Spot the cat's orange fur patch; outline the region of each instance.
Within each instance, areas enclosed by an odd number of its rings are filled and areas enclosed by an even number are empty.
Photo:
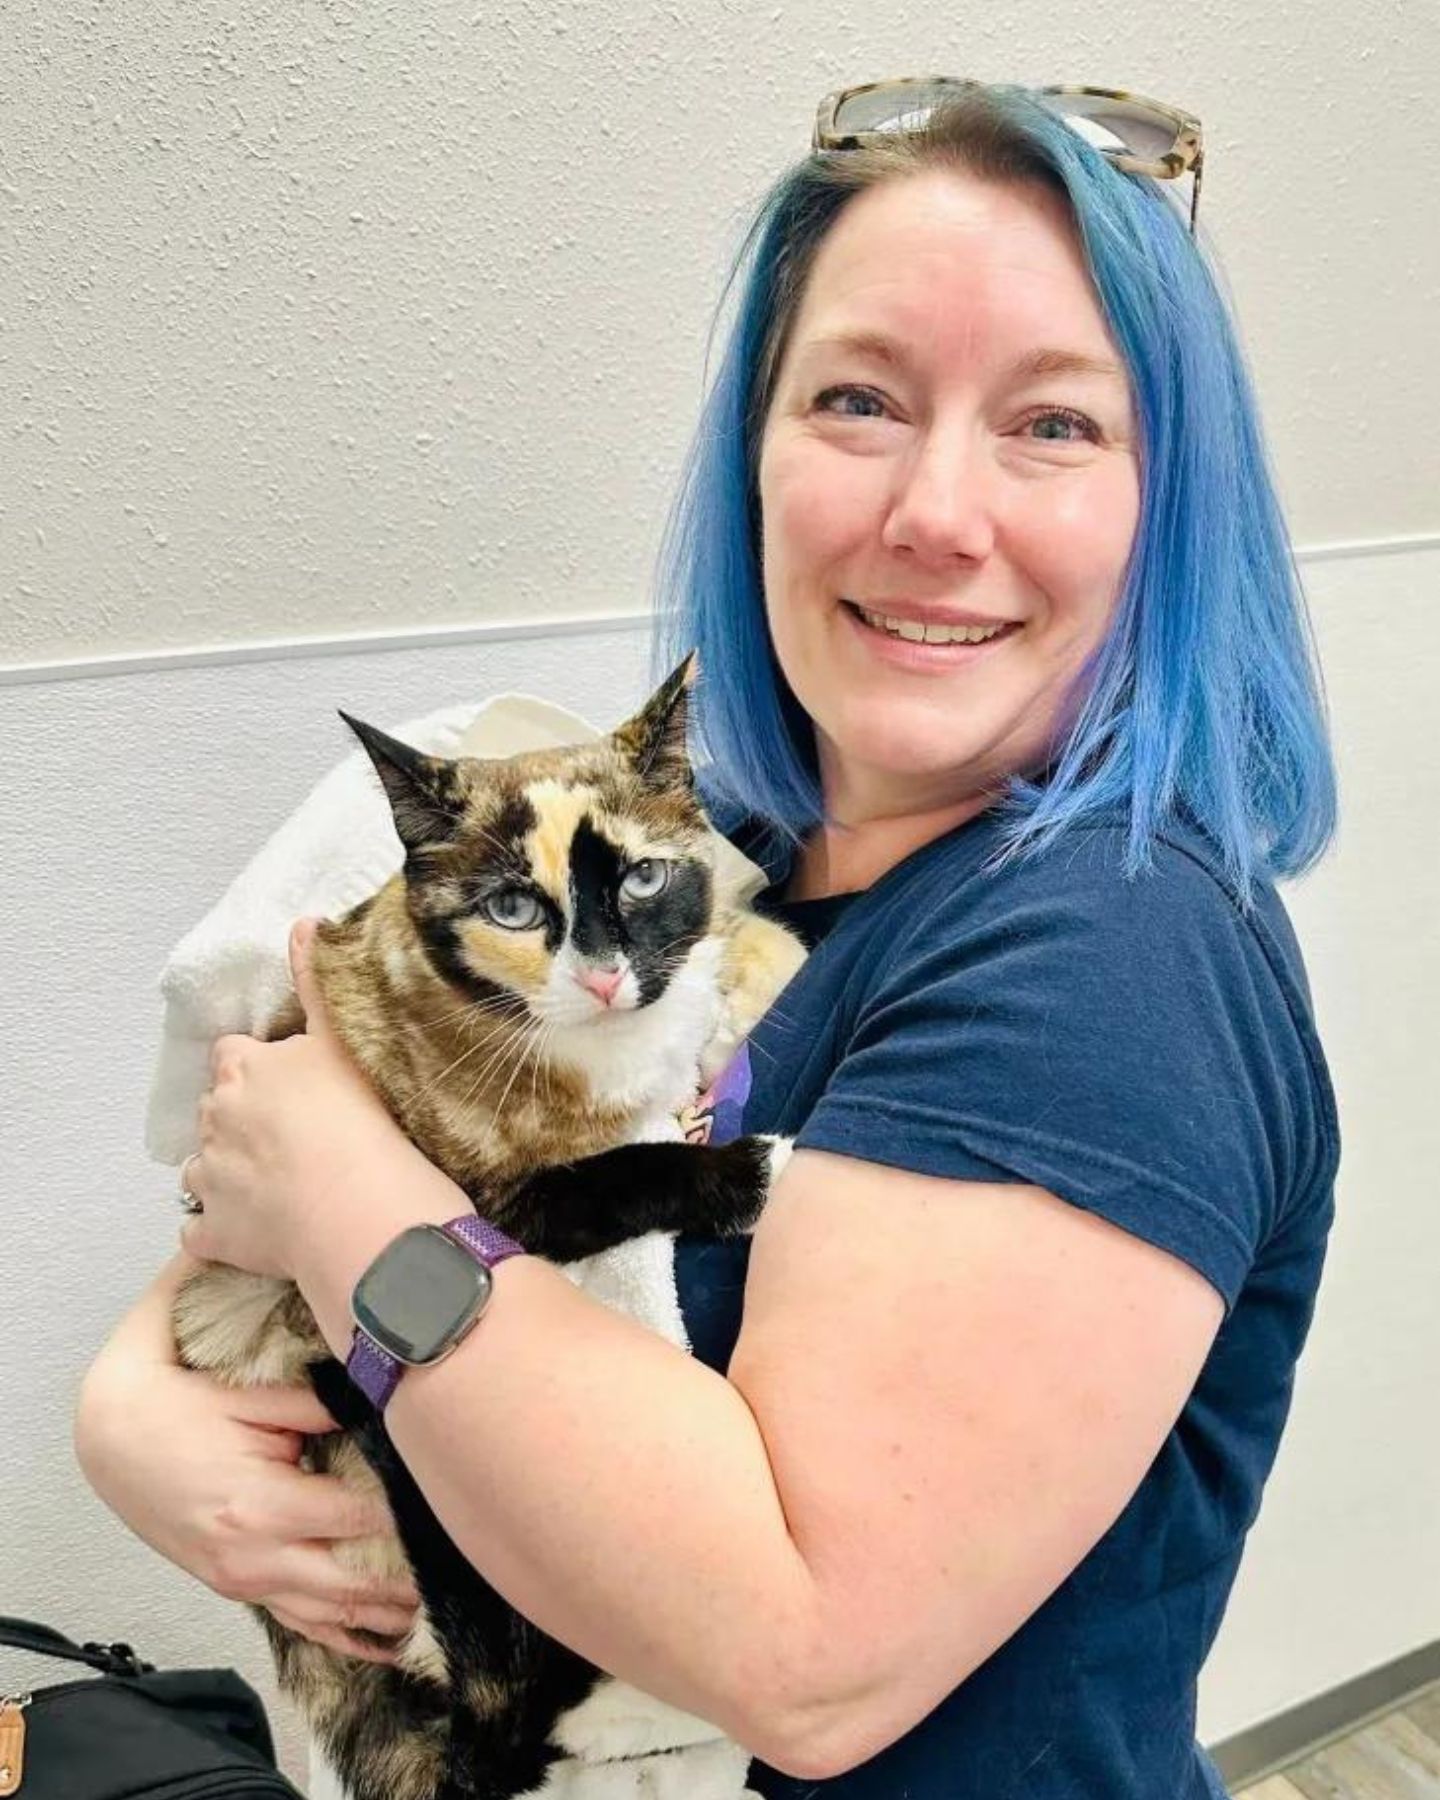
[[[500,981],[528,998],[539,994],[548,978],[552,960],[540,928],[524,931],[509,930],[477,919],[463,926],[460,933],[461,943],[467,947],[469,963],[488,978]],[[470,948],[467,940],[474,940],[474,948]]]
[[[568,916],[570,909],[569,887],[571,844],[581,819],[596,806],[598,798],[596,790],[586,785],[573,786],[554,780],[541,780],[528,785],[524,791],[536,814],[537,824],[526,840],[525,850],[535,876]]]

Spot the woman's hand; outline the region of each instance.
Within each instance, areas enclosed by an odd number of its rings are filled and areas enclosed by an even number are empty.
[[[186,1166],[187,1185],[200,1197],[205,1211],[185,1221],[181,1241],[190,1254],[259,1273],[295,1277],[306,1232],[312,1241],[343,1222],[351,1189],[374,1184],[377,1168],[409,1166],[418,1155],[347,1052],[329,1020],[308,958],[315,922],[302,920],[291,930],[290,955],[296,991],[307,1016],[306,1033],[270,1044],[234,1034],[217,1039],[211,1055],[212,1086],[199,1105],[200,1151]]]
[[[372,1661],[393,1662],[393,1653],[353,1635],[358,1629],[398,1637],[412,1624],[417,1597],[410,1584],[347,1572],[333,1554],[335,1542],[393,1531],[384,1503],[346,1490],[336,1478],[299,1469],[303,1437],[334,1430],[334,1423],[310,1391],[269,1387],[229,1390],[207,1375],[178,1366],[170,1339],[169,1306],[184,1267],[178,1260],[127,1316],[86,1377],[76,1414],[75,1441],[81,1467],[100,1498],[143,1540],[220,1594],[266,1606],[283,1624],[333,1649]]]

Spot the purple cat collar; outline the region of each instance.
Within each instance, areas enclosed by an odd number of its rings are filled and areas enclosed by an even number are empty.
[[[412,1226],[386,1245],[358,1280],[351,1301],[356,1330],[345,1368],[351,1380],[382,1412],[406,1367],[432,1365],[451,1353],[475,1325],[490,1300],[493,1268],[507,1257],[523,1253],[523,1247],[489,1222],[471,1213],[444,1224]]]

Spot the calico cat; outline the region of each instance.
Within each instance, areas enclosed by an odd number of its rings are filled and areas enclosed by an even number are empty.
[[[405,854],[403,869],[375,895],[317,931],[312,965],[338,1034],[406,1131],[488,1217],[532,1252],[566,1264],[654,1230],[726,1235],[752,1227],[785,1146],[750,1137],[717,1148],[685,1143],[676,1120],[793,975],[805,953],[789,931],[721,896],[714,875],[714,835],[697,799],[686,747],[688,663],[628,722],[597,743],[494,761],[429,757],[348,716],[384,785]],[[283,1687],[297,1702],[354,1800],[503,1800],[547,1791],[546,1769],[575,1746],[574,1721],[611,1678],[530,1625],[483,1581],[448,1540],[392,1448],[379,1419],[330,1353],[292,1283],[207,1264],[183,1285],[173,1313],[181,1360],[233,1384],[310,1382],[345,1430],[310,1441],[308,1465],[386,1494],[424,1606],[393,1667],[343,1657],[289,1631],[260,1608]],[[351,1559],[379,1572],[400,1573],[390,1539],[347,1547]],[[268,1035],[280,1038],[304,1027],[295,1002]]]

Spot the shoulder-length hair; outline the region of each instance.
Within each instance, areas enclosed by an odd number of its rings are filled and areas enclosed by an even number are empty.
[[[758,446],[788,338],[820,243],[857,191],[939,167],[1047,189],[1067,206],[1106,321],[1127,367],[1140,425],[1141,509],[1125,578],[1106,637],[1077,679],[1045,774],[1013,779],[1004,797],[1004,857],[1032,855],[1073,825],[1121,807],[1128,820],[1127,868],[1146,867],[1156,832],[1182,814],[1213,838],[1236,890],[1247,898],[1254,879],[1298,874],[1320,857],[1335,829],[1335,777],[1305,604],[1265,454],[1252,387],[1218,282],[1159,183],[1119,172],[1096,149],[1019,88],[981,88],[936,111],[925,130],[878,148],[811,154],[770,191],[750,228],[730,278],[737,300],[728,342],[703,412],[660,555],[657,656],[668,668],[693,646],[701,659],[694,718],[705,792],[718,818],[757,815],[781,838],[795,840],[823,818],[812,725],[782,676],[766,625],[759,551]]]

